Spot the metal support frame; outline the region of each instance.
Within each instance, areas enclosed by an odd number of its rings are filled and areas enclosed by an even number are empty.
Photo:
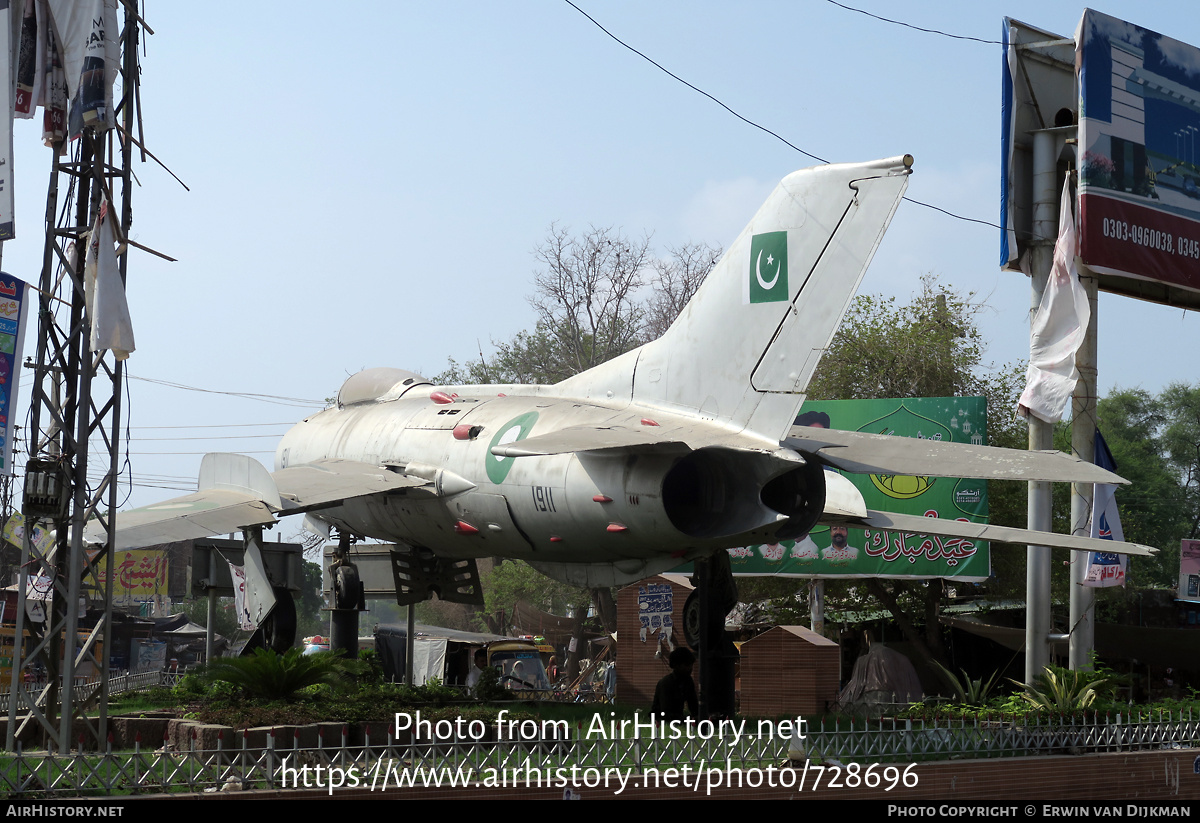
[[[1081,280],[1089,303],[1090,317],[1083,343],[1075,358],[1080,375],[1072,400],[1072,454],[1089,463],[1095,462],[1095,433],[1097,428],[1098,370],[1098,282],[1095,276],[1082,276]],[[1089,552],[1071,551],[1069,664],[1072,670],[1088,670],[1092,669],[1091,654],[1094,648],[1095,622],[1095,594],[1093,588],[1083,585],[1087,573]],[[1074,483],[1071,489],[1071,526],[1073,535],[1089,536],[1094,490],[1093,484]]]
[[[329,569],[332,598],[330,644],[331,650],[345,657],[356,657],[357,649],[360,610],[365,610],[363,590],[357,567],[350,558],[350,548],[354,540],[354,536],[344,530],[339,532],[338,548]]]
[[[117,128],[99,134],[90,126],[72,145],[72,158],[64,161],[56,144],[46,206],[46,236],[39,288],[38,336],[29,437],[29,458],[54,461],[71,481],[71,502],[65,515],[45,521],[55,535],[54,547],[39,547],[29,542],[36,520],[27,517],[21,560],[16,636],[18,644],[29,633],[19,664],[14,660],[7,731],[7,747],[12,750],[15,737],[31,723],[39,725],[48,747],[67,752],[73,743],[103,747],[107,734],[108,660],[111,652],[103,639],[112,620],[112,574],[98,590],[99,569],[111,555],[119,467],[122,364],[109,352],[89,351],[90,319],[86,304],[82,266],[88,233],[104,197],[120,222],[120,238],[128,237],[132,220],[131,191],[132,138],[117,144]],[[124,135],[133,136],[138,100],[139,65],[136,55],[141,23],[125,4],[120,85],[122,96],[115,107]],[[27,620],[30,578],[51,580],[53,602],[42,624]],[[80,597],[103,602],[103,614],[85,636],[78,629]],[[84,526],[91,518],[100,521],[106,533],[105,545],[93,552],[84,548]],[[36,687],[23,681],[22,669],[39,659],[46,669],[46,684]],[[90,664],[99,674],[99,684],[83,692],[74,687],[77,671]],[[119,255],[120,276],[125,283],[128,253]],[[85,716],[95,706],[97,717]],[[118,149],[120,166],[113,165]]]
[[[1053,263],[1053,248],[1057,237],[1058,199],[1061,183],[1058,173],[1058,159],[1070,128],[1039,129],[1033,133],[1033,235],[1031,251],[1031,300],[1030,323],[1036,317]],[[1027,550],[1025,682],[1031,684],[1050,661],[1048,639],[1051,628],[1051,552],[1048,547],[1030,545]],[[1051,483],[1043,481],[1030,481],[1028,485],[1027,525],[1030,530],[1052,532]],[[1053,425],[1030,415],[1028,427],[1028,446],[1031,451],[1051,449],[1053,444]]]

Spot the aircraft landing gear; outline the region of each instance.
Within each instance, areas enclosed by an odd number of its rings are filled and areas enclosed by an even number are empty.
[[[720,551],[709,557],[695,561],[693,582],[696,588],[689,596],[684,606],[684,635],[689,645],[698,652],[700,673],[700,714],[703,719],[714,716],[732,717],[735,709],[735,665],[738,655],[735,647],[724,627],[725,617],[737,603],[737,591],[727,551]]]
[[[295,645],[297,626],[297,614],[294,600],[290,591],[285,587],[272,587],[276,601],[275,606],[246,643],[242,652],[243,656],[249,655],[258,647],[272,650],[279,654],[283,654]]]
[[[356,658],[358,653],[359,612],[365,609],[364,589],[360,580],[357,567],[349,560],[350,534],[346,532],[339,532],[338,548],[329,568],[333,603],[331,613],[331,631],[330,646],[332,650],[344,657]]]

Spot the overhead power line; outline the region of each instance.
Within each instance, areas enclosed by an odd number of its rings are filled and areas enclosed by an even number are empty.
[[[324,400],[319,400],[254,393],[223,391],[201,388],[164,380],[129,375],[129,379],[190,391],[238,397],[282,405],[321,408],[325,406]]]
[[[275,426],[290,427],[294,425],[296,421],[286,421],[277,423],[256,423],[234,424],[207,424],[185,425],[159,426],[129,426],[134,430],[143,430],[154,429],[158,430],[195,429],[230,428],[261,427],[271,427]],[[214,438],[221,437],[214,434]]]
[[[999,41],[949,33],[941,30],[917,26],[909,23],[880,16],[867,11],[840,3],[835,0],[825,0],[831,4],[845,10],[855,12],[881,21],[926,33],[934,34],[954,39],[970,41],[986,44],[1003,45],[1003,41]]]
[[[830,162],[800,148],[773,131],[743,116],[714,96],[690,83],[667,69],[644,53],[624,42],[576,5],[570,0],[564,1],[575,9],[616,42],[644,59],[666,74],[717,104],[734,116],[746,123],[774,137],[795,150],[821,163]]]
[[[642,52],[628,44],[611,32],[571,0],[563,0],[617,43],[645,60],[669,76],[712,101],[745,123],[770,135],[794,150],[821,163],[831,162],[797,146],[770,129],[745,117],[711,94],[701,89],[670,71]],[[976,223],[1003,230],[1002,226],[989,221],[965,216],[906,196],[905,201],[937,211],[950,217],[968,222]],[[877,18],[884,21],[931,33],[940,34],[958,39],[975,40],[984,43],[994,43],[999,42],[949,34],[935,30],[925,29],[885,18]],[[851,11],[858,11],[872,17],[877,16],[837,3],[833,4]]]

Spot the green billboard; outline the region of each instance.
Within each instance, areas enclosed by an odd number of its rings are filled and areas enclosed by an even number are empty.
[[[983,581],[991,574],[988,543],[962,539],[861,529],[819,526],[803,540],[729,549],[734,574],[742,576],[954,578],[966,581]],[[829,428],[887,435],[987,445],[986,400],[981,397],[806,401],[799,419],[824,424],[826,414]],[[985,523],[988,513],[986,481],[962,479],[846,473],[846,477],[861,491],[868,509]]]

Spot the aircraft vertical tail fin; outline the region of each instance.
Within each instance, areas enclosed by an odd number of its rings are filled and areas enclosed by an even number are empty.
[[[828,165],[795,172],[781,181],[662,338],[559,384],[564,392],[598,398],[625,399],[691,412],[775,439],[783,439],[803,400],[808,381],[834,333],[905,191],[913,159],[907,156],[861,164]]]

